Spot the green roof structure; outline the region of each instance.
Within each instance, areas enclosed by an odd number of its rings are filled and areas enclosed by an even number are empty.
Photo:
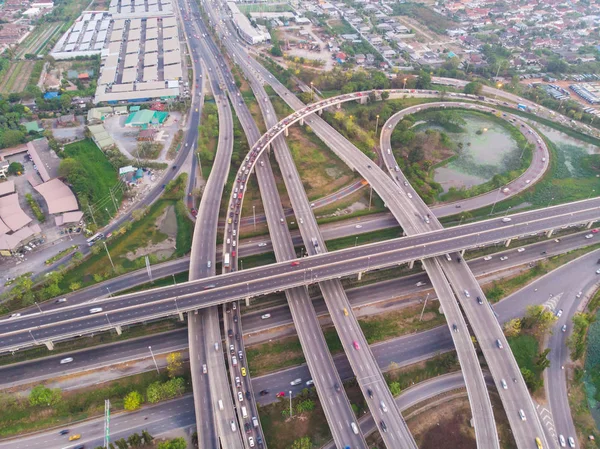
[[[168,112],[163,112],[148,110],[140,110],[139,111],[129,114],[124,126],[131,127],[138,127],[143,129],[147,129],[149,125],[154,125],[154,126],[162,124],[168,116]]]
[[[32,131],[39,132],[43,131],[43,128],[40,128],[37,121],[32,121],[28,122],[21,123],[26,129],[28,133]]]

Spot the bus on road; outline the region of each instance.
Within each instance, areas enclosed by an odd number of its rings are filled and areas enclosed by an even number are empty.
[[[224,267],[228,268],[230,265],[230,255],[229,253],[225,253],[223,261]]]
[[[90,247],[94,245],[95,242],[104,238],[105,237],[103,233],[99,232],[90,238],[87,239],[87,243]]]

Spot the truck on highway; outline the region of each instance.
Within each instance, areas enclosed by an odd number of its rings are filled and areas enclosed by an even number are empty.
[[[230,265],[230,255],[229,253],[225,253],[223,261],[224,267],[228,268]]]
[[[517,106],[517,110],[518,109],[522,111],[527,111],[527,106],[523,104],[518,104]]]

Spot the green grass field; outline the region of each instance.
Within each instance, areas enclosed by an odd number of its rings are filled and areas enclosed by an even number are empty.
[[[93,205],[104,200],[109,196],[109,191],[119,182],[117,172],[104,154],[91,139],[86,139],[82,141],[66,145],[61,155],[63,159],[61,167],[66,159],[72,159],[76,161],[78,169],[74,174],[66,176],[84,209],[87,204]],[[100,208],[97,212],[96,219],[99,225],[107,221],[109,217]],[[120,204],[121,196],[121,192],[115,194],[117,200]]]

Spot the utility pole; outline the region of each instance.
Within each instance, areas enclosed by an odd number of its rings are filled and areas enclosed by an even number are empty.
[[[152,274],[151,269],[150,260],[149,262],[149,258],[146,254],[145,259],[146,266],[148,277],[149,275],[150,282],[153,282]]]
[[[109,189],[109,193],[112,200],[113,204],[115,208],[115,216],[118,212],[118,207],[112,191],[112,190]]]
[[[428,298],[430,294],[429,291],[426,296],[422,310],[420,316],[419,321],[422,321],[422,317],[424,313],[425,308],[427,303]]]
[[[290,419],[293,415],[292,404],[292,392],[290,389],[289,393],[290,397]]]
[[[97,227],[97,224],[91,207],[89,203],[88,204],[88,208],[93,221],[96,227]]]
[[[493,204],[493,206],[489,215],[490,216],[492,215],[496,204],[500,193],[502,188],[500,187],[498,190],[495,200]]]
[[[376,115],[376,124],[375,135],[377,135],[378,127],[379,115]]]
[[[112,259],[109,252],[105,241],[101,242],[103,243],[105,249],[112,267],[116,274],[116,270]]]
[[[255,209],[255,205],[253,205],[253,218],[254,226],[254,230],[256,230],[256,218]]]
[[[160,374],[159,370],[155,357],[151,348],[151,346],[148,346],[148,348],[150,352],[152,358],[155,365],[156,371]]]
[[[369,202],[369,206],[368,210],[370,211],[371,210],[372,202],[372,197],[373,189],[371,185],[370,190]]]

